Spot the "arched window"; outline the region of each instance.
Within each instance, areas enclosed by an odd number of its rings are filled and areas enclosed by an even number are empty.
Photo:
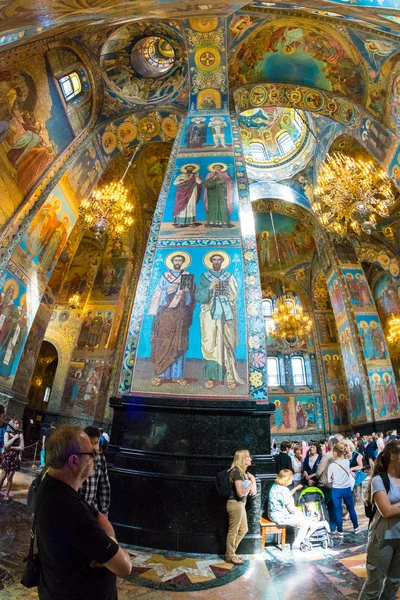
[[[266,317],[271,317],[273,312],[273,308],[272,299],[267,298],[262,301],[263,315],[264,319]]]
[[[279,386],[281,382],[280,380],[279,363],[277,357],[267,357],[268,386]]]
[[[64,96],[66,101],[69,101],[80,93],[82,90],[81,80],[77,72],[73,72],[58,79]]]
[[[267,156],[265,148],[263,144],[259,142],[254,142],[250,144],[250,150],[252,158],[254,162],[264,162],[267,160]]]
[[[273,312],[273,303],[272,299],[264,299],[262,302],[262,308],[265,330],[268,335],[268,331],[275,328],[274,323],[273,316],[272,318]]]
[[[291,362],[293,379],[293,386],[301,386],[306,385],[306,377],[304,361],[303,357],[296,356],[291,358]]]
[[[291,152],[295,149],[295,144],[287,131],[283,131],[277,135],[276,140],[281,156],[285,156]]]

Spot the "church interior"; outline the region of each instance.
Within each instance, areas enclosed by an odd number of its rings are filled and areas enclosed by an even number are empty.
[[[105,0],[5,1],[0,6],[0,398],[9,417],[22,420],[26,446],[35,447],[49,423],[103,427],[111,436],[107,457],[113,495],[110,516],[120,541],[130,545],[137,570],[133,579],[121,583],[120,598],[184,598],[201,593],[203,598],[356,598],[362,586],[366,531],[325,554],[298,558],[271,546],[260,555],[259,519],[267,488],[275,476],[272,442],[324,440],[332,434],[386,432],[400,426],[400,15],[395,0],[303,0],[299,5],[285,2],[131,0],[123,3]],[[221,563],[225,531],[224,506],[215,495],[214,474],[229,465],[237,448],[250,448],[260,492],[252,502],[249,532],[242,544],[250,558],[241,568]],[[11,569],[0,560],[0,589],[9,599],[28,598],[17,584],[1,575]],[[26,528],[28,519],[13,506],[6,513]],[[149,559],[158,567],[142,568]]]

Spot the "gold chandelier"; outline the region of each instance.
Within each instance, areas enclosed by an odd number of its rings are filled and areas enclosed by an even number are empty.
[[[83,200],[79,208],[79,214],[83,221],[85,227],[94,232],[98,238],[107,233],[109,237],[118,239],[133,223],[133,205],[128,200],[128,190],[124,184],[124,180],[133,160],[142,145],[140,143],[132,156],[121,179],[117,182],[112,182],[101,188],[96,189],[92,194],[90,198]]]
[[[312,326],[312,320],[304,314],[302,308],[296,304],[295,298],[285,292],[284,294],[278,297],[276,301],[276,307],[273,312],[273,317],[275,328],[269,329],[269,335],[276,340],[286,340],[289,345],[294,345],[297,340],[305,339],[307,335],[311,332]]]
[[[71,296],[68,300],[68,306],[72,309],[74,310],[80,308],[81,305],[80,294],[76,293],[75,294]]]
[[[344,236],[351,231],[358,234],[362,231],[369,234],[376,228],[376,215],[386,217],[390,214],[388,208],[394,204],[395,199],[390,178],[382,169],[371,162],[360,159],[354,159],[339,152],[335,152],[327,157],[320,170],[316,188],[314,189],[315,199],[312,204],[313,209],[322,225],[330,231]]]
[[[392,314],[390,319],[388,321],[389,332],[387,338],[388,342],[393,345],[396,345],[400,347],[400,317],[396,317]]]
[[[312,329],[312,320],[303,314],[302,306],[297,305],[294,295],[286,293],[283,286],[283,294],[277,298],[275,307],[272,316],[274,323],[274,328],[270,328],[268,332],[271,337],[276,340],[285,340],[288,344],[292,346],[299,340],[305,339]],[[272,228],[274,236],[276,252],[281,275],[284,274],[282,267],[272,211],[270,211],[270,216]]]

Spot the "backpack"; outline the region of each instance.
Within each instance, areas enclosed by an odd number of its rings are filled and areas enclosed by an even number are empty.
[[[365,504],[365,514],[367,518],[368,518],[370,523],[375,515],[377,510],[377,507],[370,501],[366,501]],[[389,493],[390,489],[390,481],[388,476],[386,473],[379,475],[383,481],[386,492]]]
[[[229,475],[230,469],[224,470],[217,473],[216,476],[215,483],[218,495],[223,498],[227,499],[232,493],[232,487],[229,482]]]

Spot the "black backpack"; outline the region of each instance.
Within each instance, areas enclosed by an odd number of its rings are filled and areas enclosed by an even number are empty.
[[[371,500],[365,502],[365,513],[366,517],[370,520],[370,524],[371,522],[376,513],[377,509],[376,505],[372,504]],[[383,482],[385,489],[387,493],[388,494],[390,490],[390,481],[388,476],[386,473],[379,475],[381,478]]]
[[[218,495],[223,498],[227,499],[232,493],[232,487],[229,482],[229,475],[230,469],[224,470],[217,473],[216,476],[215,483]]]

